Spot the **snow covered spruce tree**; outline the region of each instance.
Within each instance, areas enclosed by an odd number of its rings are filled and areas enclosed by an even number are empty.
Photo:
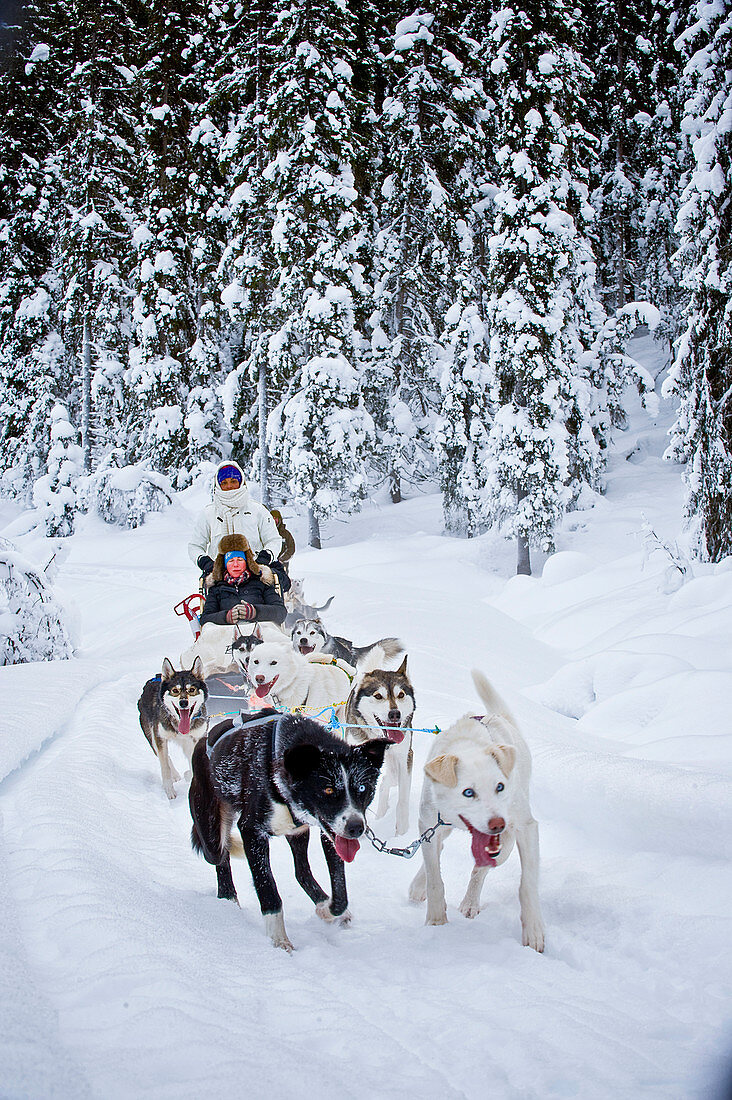
[[[125,381],[128,398],[127,444],[129,458],[167,472],[182,486],[199,461],[218,457],[216,397],[209,380],[218,367],[215,324],[217,311],[208,283],[216,265],[211,250],[222,208],[217,207],[217,182],[213,177],[215,158],[209,155],[204,135],[209,130],[202,118],[193,118],[204,98],[205,70],[196,64],[198,47],[203,47],[204,61],[211,62],[205,48],[207,27],[203,4],[169,0],[154,0],[148,6],[148,41],[138,79],[140,124],[137,135],[140,148],[137,189],[143,200],[133,233],[136,255],[134,315],[134,342]]]
[[[639,267],[644,208],[642,151],[646,141],[646,130],[652,118],[652,50],[648,35],[651,25],[653,0],[640,0],[632,5],[620,0],[584,0],[582,20],[576,25],[583,38],[581,49],[594,74],[592,92],[583,111],[588,125],[600,138],[592,201],[598,213],[593,233],[605,306],[616,309],[635,298],[642,272]]]
[[[674,366],[664,386],[664,395],[678,395],[680,407],[667,457],[686,461],[687,502],[686,509],[700,555],[714,562],[732,553],[732,259],[729,242],[732,236],[732,129],[729,122],[732,109],[732,13],[727,5],[698,0],[694,8],[696,20],[679,41],[687,56],[683,82],[687,97],[683,127],[691,139],[694,162],[693,171],[683,195],[678,224],[681,241],[678,260],[684,282],[691,295],[685,327]]]
[[[55,262],[61,280],[64,304],[64,335],[69,355],[74,357],[78,382],[75,393],[86,471],[120,442],[122,411],[116,400],[120,394],[118,382],[125,361],[129,336],[129,220],[131,215],[134,132],[131,118],[133,73],[127,64],[137,33],[123,0],[99,0],[74,35],[73,63],[64,97],[64,124],[58,158],[64,197],[58,208],[58,232]],[[93,378],[98,373],[96,392],[105,394],[104,416],[98,421],[93,404]]]
[[[268,504],[270,496],[270,476],[265,426],[270,406],[280,401],[287,381],[271,371],[267,345],[278,323],[269,306],[277,311],[274,290],[276,283],[272,227],[276,212],[267,201],[269,184],[262,174],[268,161],[264,132],[272,53],[272,5],[258,0],[243,7],[238,2],[223,5],[220,39],[221,55],[211,87],[209,114],[222,132],[219,154],[228,192],[227,213],[228,237],[220,266],[219,281],[232,326],[231,348],[233,363],[224,383],[224,409],[236,455],[246,463],[257,459],[262,503]]]
[[[659,310],[659,323],[654,331],[654,339],[668,342],[669,352],[680,333],[687,292],[680,286],[673,258],[678,246],[675,224],[680,201],[681,183],[687,160],[681,126],[680,59],[673,41],[681,30],[678,7],[674,0],[652,0],[653,15],[647,33],[651,63],[649,106],[652,115],[642,135],[641,157],[643,174],[640,181],[642,201],[641,239],[639,246],[639,272],[640,296]]]
[[[441,399],[436,364],[443,357],[440,343],[445,315],[463,288],[457,272],[472,248],[469,225],[474,186],[467,170],[476,139],[475,115],[480,101],[480,86],[473,72],[446,45],[446,27],[430,12],[418,12],[395,25],[382,68],[387,91],[378,122],[382,182],[374,256],[374,302],[372,350],[369,366],[369,389],[379,434],[379,460],[388,479],[392,501],[400,501],[402,480],[416,480],[433,470],[433,438]],[[446,405],[443,420],[452,414]],[[453,429],[446,428],[445,442]]]
[[[355,120],[363,109],[352,83],[356,34],[355,20],[348,7],[337,0],[312,0],[307,5],[287,4],[280,9],[272,37],[274,66],[266,114],[267,163],[262,173],[268,184],[266,202],[273,215],[271,230],[276,266],[268,309],[273,329],[268,345],[269,369],[289,382],[286,397],[270,417],[272,458],[280,464],[294,498],[308,509],[311,546],[320,545],[319,521],[339,510],[354,508],[366,492],[365,466],[373,442],[373,423],[364,406],[361,391],[360,355],[362,338],[355,325],[355,304],[362,291],[362,248],[361,201],[354,178],[359,153]]]
[[[48,472],[36,480],[33,490],[33,501],[49,536],[67,537],[73,533],[76,512],[80,510],[77,490],[79,479],[83,472],[83,449],[77,444],[78,433],[70,424],[66,407],[59,403],[52,408],[50,414],[50,435],[51,443],[47,463]]]
[[[519,9],[503,8],[493,16],[490,30],[495,48],[491,94],[496,102],[498,180],[493,237],[489,241],[487,322],[489,346],[490,399],[494,416],[484,456],[487,479],[483,503],[489,521],[501,521],[518,542],[518,572],[530,572],[530,544],[551,549],[555,524],[583,484],[597,484],[601,456],[593,431],[594,407],[589,382],[588,350],[600,318],[594,292],[594,260],[585,234],[589,217],[586,176],[589,138],[579,122],[589,74],[573,47],[577,13],[561,0],[534,0]]]
[[[476,304],[462,305],[458,303],[447,314],[448,337],[444,345],[441,379],[442,402],[435,432],[435,441],[446,530],[471,537],[478,535],[485,524],[482,497],[486,476],[483,466],[483,457],[490,428],[490,411],[487,400],[488,382],[485,341],[485,327]]]
[[[59,281],[54,271],[52,254],[56,211],[60,193],[58,163],[55,156],[62,120],[63,89],[68,78],[69,42],[58,19],[60,4],[27,0],[19,29],[4,42],[0,60],[0,297],[0,484],[4,493],[21,496],[30,504],[34,478],[44,475],[50,442],[50,412],[58,395],[68,393],[70,386],[60,311]]]

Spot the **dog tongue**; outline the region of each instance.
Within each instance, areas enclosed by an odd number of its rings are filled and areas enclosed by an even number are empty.
[[[258,698],[262,698],[266,697],[269,693],[273,686],[275,681],[270,681],[272,682],[257,685],[255,689],[255,693]]]
[[[337,853],[344,862],[352,862],[356,854],[360,847],[359,841],[355,839],[349,839],[339,836],[335,836],[334,843]]]
[[[496,860],[492,857],[500,851],[500,835],[485,834],[476,830],[461,814],[461,818],[467,826],[471,835],[471,850],[476,865],[480,867],[496,867]]]
[[[190,708],[183,708],[180,710],[179,723],[179,734],[186,735],[190,732]]]
[[[495,845],[496,838],[488,834],[484,834],[474,830],[471,834],[472,839],[471,848],[473,857],[476,865],[482,867],[492,867],[496,866],[496,861],[490,853],[491,847]]]
[[[402,730],[395,728],[388,728],[387,726],[386,731],[388,740],[396,744],[400,744],[404,739],[405,734]]]

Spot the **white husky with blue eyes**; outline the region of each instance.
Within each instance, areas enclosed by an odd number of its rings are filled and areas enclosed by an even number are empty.
[[[469,832],[475,865],[460,910],[469,919],[480,912],[480,894],[488,869],[504,863],[516,842],[521,862],[519,894],[523,944],[541,952],[544,948],[544,928],[538,894],[539,855],[538,826],[530,811],[529,792],[531,761],[529,749],[505,703],[481,673],[473,669],[473,682],[487,712],[483,715],[463,717],[436,738],[426,765],[420,808],[420,833],[436,825],[438,814],[450,827],[439,828],[432,843],[422,845],[423,865],[410,886],[409,899],[416,902],[427,900],[427,925],[447,923],[445,893],[440,868],[441,851],[445,838],[454,827]]]

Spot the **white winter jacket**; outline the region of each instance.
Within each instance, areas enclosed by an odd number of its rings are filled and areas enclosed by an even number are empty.
[[[195,565],[202,554],[216,560],[220,539],[227,534],[241,534],[247,539],[255,555],[262,550],[268,550],[276,560],[282,548],[282,541],[270,512],[262,505],[251,499],[244,479],[238,490],[223,492],[215,481],[214,501],[205,507],[195,524],[188,550],[191,559]],[[222,464],[228,466],[237,465],[229,461]]]

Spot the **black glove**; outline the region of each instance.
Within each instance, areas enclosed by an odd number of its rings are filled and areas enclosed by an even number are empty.
[[[197,560],[197,564],[203,575],[208,576],[213,571],[214,565],[213,559],[206,555],[201,555]]]
[[[265,549],[263,549],[258,555],[256,559],[258,564],[269,565],[273,562],[273,556],[271,552]]]

